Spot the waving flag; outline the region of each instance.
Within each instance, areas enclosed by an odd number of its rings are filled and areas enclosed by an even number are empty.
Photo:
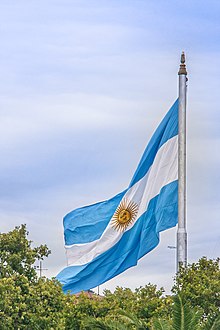
[[[93,288],[101,284],[137,264],[138,260],[158,245],[160,232],[177,225],[178,183],[178,99],[168,112],[153,135],[144,153],[128,188],[109,200],[74,210],[64,217],[64,226],[65,246],[68,264],[56,277],[63,285],[63,291],[75,293]]]

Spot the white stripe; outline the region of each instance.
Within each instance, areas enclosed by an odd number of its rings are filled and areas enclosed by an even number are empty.
[[[178,163],[177,159],[178,145],[178,136],[175,136],[167,141],[159,150],[157,153],[153,163],[147,174],[127,191],[123,198],[126,198],[127,201],[133,201],[139,205],[138,213],[135,221],[127,227],[126,231],[132,227],[138,219],[146,210],[151,199],[160,193],[161,188],[178,179]],[[92,242],[65,246],[67,255],[68,265],[82,265],[90,262],[99,255],[106,251],[117,243],[120,239],[124,232],[116,231],[112,226],[110,221],[100,238]]]

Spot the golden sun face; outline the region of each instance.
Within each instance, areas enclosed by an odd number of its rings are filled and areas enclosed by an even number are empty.
[[[135,219],[137,215],[138,211],[138,204],[135,204],[137,203],[131,201],[129,202],[125,199],[123,199],[121,203],[120,203],[113,216],[112,221],[112,227],[117,230],[122,231],[124,231]]]

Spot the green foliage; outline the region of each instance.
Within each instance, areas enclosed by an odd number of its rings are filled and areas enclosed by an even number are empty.
[[[216,317],[212,319],[207,320],[204,325],[201,321],[203,313],[201,309],[195,308],[190,307],[186,302],[183,302],[181,295],[173,296],[174,303],[172,307],[172,315],[170,321],[163,319],[156,319],[156,318],[152,320],[152,325],[151,329],[154,330],[215,330],[219,329],[220,322],[220,318]]]
[[[205,322],[203,327],[201,328],[204,330],[219,330],[220,328],[220,315],[215,316],[217,317],[210,318]]]
[[[156,285],[149,284],[143,287],[137,288],[134,292],[130,289],[126,288],[117,287],[115,291],[112,293],[108,290],[104,291],[106,301],[110,307],[110,314],[114,315],[120,310],[127,312],[132,313],[137,316],[138,320],[144,320],[148,324],[150,320],[154,315],[163,316],[169,314],[172,301],[169,297],[164,297],[163,295],[164,291],[162,287],[158,291]]]
[[[147,328],[147,326],[146,321],[140,319],[134,314],[130,312],[126,312],[122,310],[120,311],[119,312],[119,318],[124,322],[127,327],[138,330],[146,330]]]
[[[166,305],[164,302],[167,298],[162,297],[163,290],[157,290],[155,286],[148,284],[147,286],[139,288],[133,293],[131,289],[117,287],[113,293],[108,290],[105,291],[103,297],[95,296],[91,299],[86,294],[82,293],[77,297],[73,295],[65,295],[65,307],[64,311],[65,317],[65,329],[71,330],[73,329],[77,330],[85,328],[85,321],[89,315],[91,321],[91,317],[99,322],[104,321],[104,323],[109,324],[113,321],[118,322],[117,325],[123,321],[127,327],[136,326],[136,329],[146,329],[148,323],[149,323],[151,315],[164,315],[164,310],[162,314],[162,306],[166,311]],[[147,314],[147,317],[143,316]]]
[[[42,259],[50,254],[50,250],[48,249],[46,245],[40,245],[39,247],[31,248],[31,241],[27,239],[28,232],[25,225],[21,225],[20,227],[15,227],[15,229],[8,233],[0,233],[0,278],[9,277],[16,274],[24,275],[30,280],[36,279],[36,272],[32,266],[36,260]]]
[[[108,314],[110,310],[110,306],[108,304],[105,299],[95,295],[92,299],[85,293],[82,293],[78,296],[73,295],[67,294],[69,295],[64,295],[65,302],[65,306],[63,314],[65,321],[65,330],[75,330],[84,329],[84,321],[89,317],[101,318],[105,318]]]
[[[167,321],[169,320],[157,319],[153,319],[152,322],[152,328],[150,329],[155,330],[170,330],[171,328],[171,326],[169,322]]]
[[[64,301],[61,286],[55,281],[42,278],[33,283],[29,281],[27,277],[23,275],[14,275],[10,278],[4,278],[0,280],[0,329],[3,330],[29,329],[33,330],[38,329],[57,329],[59,325],[61,327],[62,312],[64,307]]]
[[[176,330],[190,330],[194,329],[195,330],[199,329],[201,316],[202,316],[202,312],[194,309],[190,308],[188,304],[184,303],[180,295],[176,296],[174,296],[173,315],[173,329]]]
[[[219,259],[215,260],[209,260],[203,256],[197,263],[194,263],[185,268],[181,268],[180,272],[176,276],[174,285],[171,291],[175,294],[181,293],[181,296],[183,300],[188,302],[192,307],[199,307],[203,309],[205,319],[208,317],[214,317],[219,314],[220,302],[220,278]]]
[[[97,330],[126,330],[128,329],[126,325],[118,321],[110,320],[99,319],[91,318],[87,318],[86,322],[85,323],[85,329],[88,330],[92,330],[90,329]]]
[[[162,296],[163,289],[157,290],[155,285],[148,284],[144,287],[140,287],[133,292],[132,290],[125,288],[117,287],[113,293],[108,290],[105,291],[103,297],[96,296],[92,299],[84,294],[81,294],[77,297],[69,295],[66,296],[67,301],[65,311],[66,329],[81,329],[88,328],[88,321],[91,327],[91,322],[97,326],[115,326],[119,327],[119,324],[123,324],[126,329],[147,329],[147,326],[150,322],[151,315],[164,315],[164,311],[168,309],[165,303],[168,299]],[[172,303],[172,299],[169,299],[170,303]],[[89,320],[87,319],[89,315]]]
[[[0,233],[0,330],[21,329],[35,330],[36,329],[62,329],[62,313],[64,306],[64,296],[62,292],[61,285],[56,281],[43,278],[38,279],[33,265],[35,261],[49,255],[50,252],[46,245],[42,245],[32,248],[31,241],[27,239],[28,233],[24,224],[5,234]]]
[[[85,329],[122,330],[142,330],[146,329],[159,330],[215,330],[220,329],[219,302],[220,283],[219,260],[214,261],[203,258],[179,272],[176,277],[173,289],[174,296],[165,296],[162,288],[158,290],[156,285],[149,284],[134,291],[130,289],[118,287],[113,293],[106,289],[102,297],[95,295],[91,297],[84,292],[77,296],[68,294],[64,296],[60,283],[52,279],[38,278],[33,265],[36,261],[48,256],[50,252],[45,244],[38,247],[32,247],[32,242],[27,238],[28,234],[25,224],[13,230],[6,234],[0,234],[0,330],[81,330]]]
[[[93,318],[91,317],[87,318],[85,324],[84,322],[85,329],[95,329],[112,330],[116,329],[121,330],[129,329],[144,330],[148,329],[146,325],[146,323],[141,320],[139,320],[135,314],[127,312],[124,312],[123,310],[119,310],[121,311],[118,311],[118,315],[115,315],[115,317],[112,316],[112,320],[107,317],[103,319],[104,318]]]

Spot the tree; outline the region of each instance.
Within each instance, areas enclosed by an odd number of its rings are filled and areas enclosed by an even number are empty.
[[[187,266],[186,268],[181,268],[179,272],[176,276],[174,284],[172,291],[175,295],[180,293],[183,300],[193,307],[198,307],[202,308],[203,312],[204,320],[208,317],[215,317],[219,315],[220,301],[220,278],[219,259],[215,260],[208,260],[205,256],[197,262]]]
[[[9,277],[15,274],[25,275],[29,280],[36,280],[36,272],[33,266],[36,260],[41,260],[46,257],[51,253],[46,245],[41,245],[33,248],[31,247],[32,241],[27,239],[28,233],[25,225],[21,225],[8,233],[0,233],[0,278]]]
[[[108,313],[110,309],[106,301],[98,296],[94,295],[92,299],[87,295],[83,292],[77,296],[69,294],[64,295],[65,306],[63,311],[63,315],[65,320],[65,330],[77,330],[84,329],[84,322],[87,321],[88,317],[99,318],[104,318]]]
[[[144,287],[137,288],[134,292],[128,288],[117,287],[113,293],[108,290],[104,290],[104,296],[101,297],[94,295],[92,299],[83,293],[77,297],[73,295],[65,295],[65,306],[64,310],[65,324],[65,330],[79,330],[88,327],[88,315],[90,321],[97,326],[104,328],[106,325],[114,327],[119,327],[119,324],[124,324],[126,329],[146,329],[149,324],[152,317],[156,316],[160,317],[168,315],[171,309],[172,299],[169,297],[163,297],[163,289],[157,290],[156,285],[149,284]]]
[[[173,303],[171,298],[163,295],[165,289],[161,288],[157,291],[157,286],[149,283],[146,286],[137,288],[134,292],[130,289],[126,288],[117,287],[115,291],[112,293],[108,290],[104,291],[106,301],[110,307],[109,315],[115,315],[120,310],[131,313],[134,315],[136,315],[139,320],[144,320],[145,324],[149,324],[151,318],[155,315],[162,317],[170,313],[171,304]]]
[[[140,330],[144,330],[148,329],[147,326],[146,322],[144,320],[140,319],[134,314],[130,312],[125,312],[122,310],[123,311],[119,311],[119,317],[127,326],[132,328],[133,329]]]
[[[108,317],[104,318],[99,318],[89,317],[85,320],[84,325],[85,329],[91,330],[89,329],[116,330],[126,330],[130,329],[141,330],[147,330],[148,328],[143,320],[138,319],[136,315],[130,312],[126,312],[122,310],[118,310],[116,314],[109,319]]]
[[[0,234],[0,324],[0,330],[16,330],[25,329],[30,330],[64,329],[63,325],[64,321],[62,316],[62,312],[64,308],[64,295],[62,291],[61,286],[57,281],[44,278],[38,279],[33,265],[36,260],[41,259],[48,256],[50,252],[46,245],[42,245],[32,248],[31,241],[27,239],[28,233],[24,224],[10,232]]]
[[[18,274],[8,278],[8,277],[0,279],[0,330],[18,330],[22,329],[31,330],[36,330],[43,329],[41,330],[64,329],[64,322],[62,314],[64,307],[64,296],[62,292],[61,287],[57,281],[41,278],[35,281],[34,283],[29,281],[27,277],[23,275]]]
[[[174,297],[173,313],[172,322],[172,326],[174,330],[196,330],[200,329],[200,320],[202,315],[202,311],[198,309],[192,309],[187,303],[183,303],[182,297],[179,295],[175,296]]]
[[[89,330],[91,329],[96,330],[128,330],[127,326],[125,324],[118,321],[101,319],[95,318],[90,317],[89,319],[88,317],[84,324],[85,328],[83,329]]]
[[[156,318],[152,320],[152,330],[218,330],[220,323],[220,317],[218,316],[209,319],[204,323],[201,322],[203,311],[197,307],[192,308],[189,304],[183,301],[181,294],[173,297],[174,303],[172,307],[172,316],[170,320]]]
[[[197,262],[180,270],[176,277],[172,291],[174,296],[164,296],[163,288],[158,290],[156,285],[149,284],[134,291],[127,288],[117,287],[113,294],[107,289],[102,297],[94,295],[91,300],[84,292],[78,296],[68,294],[64,296],[60,283],[54,279],[38,278],[33,266],[35,261],[48,256],[50,251],[45,244],[38,247],[32,247],[32,243],[28,238],[28,234],[25,224],[7,233],[0,234],[0,330],[51,330],[55,329],[64,330],[103,329],[107,330],[118,329],[122,330],[126,329],[139,330],[143,329],[164,330],[187,330],[191,329],[214,330],[220,329],[219,302],[220,282],[219,260],[208,260],[204,257]]]

